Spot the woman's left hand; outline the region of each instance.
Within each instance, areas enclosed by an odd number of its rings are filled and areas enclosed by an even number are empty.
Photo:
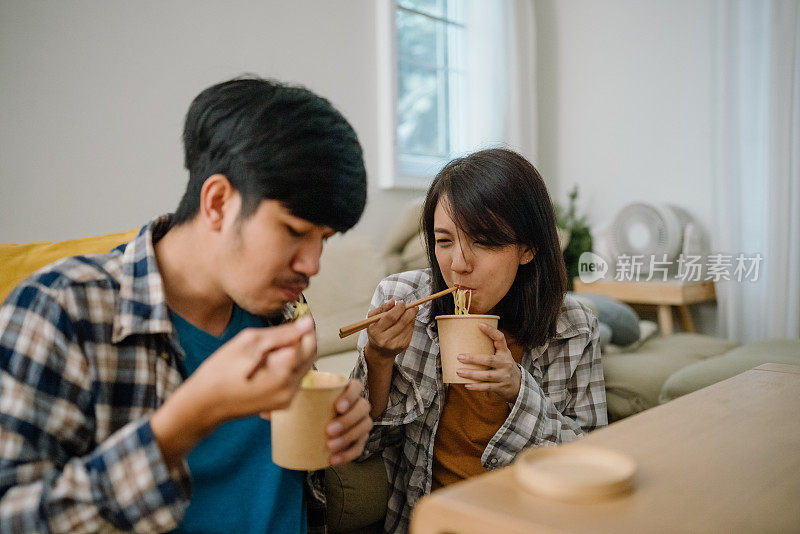
[[[479,383],[464,384],[466,389],[474,391],[492,391],[508,402],[513,404],[518,396],[521,385],[521,372],[508,347],[505,336],[501,331],[483,323],[479,325],[480,330],[492,339],[495,347],[495,355],[462,354],[458,356],[458,360],[463,363],[476,364],[486,366],[488,370],[475,370],[459,368],[456,373],[462,377],[479,381]]]

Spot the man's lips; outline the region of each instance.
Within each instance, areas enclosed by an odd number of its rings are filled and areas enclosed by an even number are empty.
[[[298,300],[301,293],[306,289],[307,285],[295,285],[287,286],[278,286],[280,290],[284,295],[288,297],[288,300]]]

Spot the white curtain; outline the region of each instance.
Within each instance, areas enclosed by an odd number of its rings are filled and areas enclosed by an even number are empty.
[[[535,79],[535,24],[533,0],[468,0],[466,18],[468,37],[464,61],[467,80],[464,98],[466,109],[466,124],[459,144],[468,152],[491,146],[505,146],[519,152],[532,161],[536,162],[537,125]]]
[[[719,332],[735,340],[748,341],[779,337],[800,338],[800,3],[795,0],[718,0],[717,51],[716,164],[716,225],[714,250],[723,254],[762,257],[757,278],[718,282]]]

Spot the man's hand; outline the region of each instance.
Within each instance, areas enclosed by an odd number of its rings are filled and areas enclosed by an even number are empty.
[[[316,354],[316,342],[313,321],[310,317],[296,322],[268,328],[251,328],[244,330],[210,356],[200,366],[151,417],[151,427],[167,464],[172,465],[180,460],[201,440],[224,422],[254,414],[288,407],[301,382],[302,378],[312,365]],[[263,355],[267,355],[264,365],[249,380],[245,378]]]
[[[327,427],[327,432],[329,437],[328,446],[331,451],[331,464],[335,465],[349,462],[358,457],[362,452],[373,424],[372,420],[369,415],[370,405],[366,400],[360,396],[363,386],[359,380],[351,380],[345,392],[335,401],[334,406],[339,416],[332,421]]]
[[[463,363],[475,364],[487,366],[488,370],[457,369],[457,374],[462,377],[479,381],[479,383],[465,384],[465,388],[472,391],[490,391],[496,393],[508,403],[514,403],[519,393],[522,375],[509,349],[504,335],[501,331],[482,322],[479,327],[481,331],[490,337],[493,341],[496,353],[492,355],[463,354],[458,356],[458,360]]]

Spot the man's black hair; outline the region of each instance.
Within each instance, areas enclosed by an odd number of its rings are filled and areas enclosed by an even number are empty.
[[[264,199],[278,200],[294,215],[318,225],[330,226],[337,231],[346,231],[358,222],[366,202],[366,175],[361,148],[356,133],[344,117],[325,99],[304,88],[255,77],[242,77],[215,85],[203,91],[194,99],[187,113],[184,131],[185,168],[190,172],[187,188],[174,216],[174,224],[186,223],[198,213],[202,186],[208,177],[215,174],[223,174],[242,197],[241,219],[250,217]]]

